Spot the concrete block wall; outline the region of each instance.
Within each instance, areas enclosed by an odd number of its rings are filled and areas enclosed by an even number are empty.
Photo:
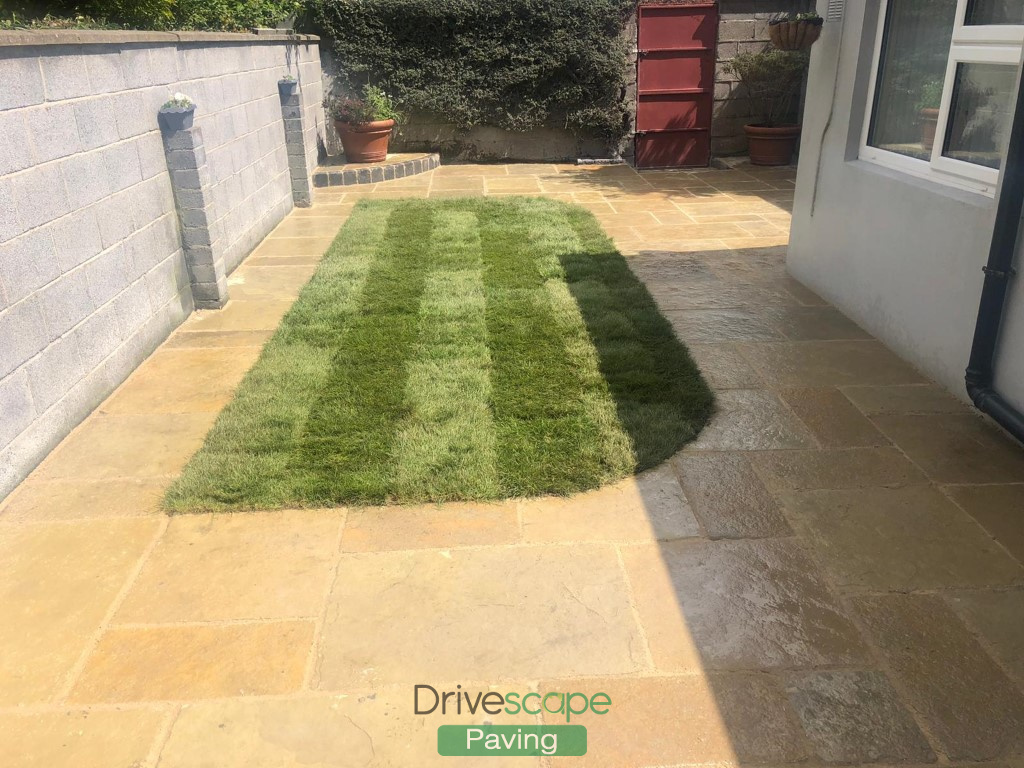
[[[739,53],[762,51],[769,42],[768,21],[781,13],[810,11],[814,8],[813,0],[719,0],[719,22],[711,144],[713,156],[721,156],[745,153],[747,144],[743,125],[759,120],[744,89],[733,75],[725,72],[725,64]],[[793,106],[795,112],[799,106],[795,98]]]
[[[319,71],[317,38],[210,34],[63,31],[59,32],[0,32],[0,275],[0,499],[6,494],[80,421],[120,383],[194,308],[181,245],[178,220],[157,120],[158,107],[174,92],[184,92],[198,102],[197,119],[207,140],[216,223],[226,241],[229,271],[291,210],[291,195],[277,80],[289,73],[312,82],[308,99],[311,152],[316,152]]]

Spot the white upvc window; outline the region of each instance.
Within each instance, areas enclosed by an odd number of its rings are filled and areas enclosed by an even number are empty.
[[[870,99],[861,142],[860,158],[911,174],[992,196],[997,184],[1024,45],[1024,0],[882,0],[869,92]]]

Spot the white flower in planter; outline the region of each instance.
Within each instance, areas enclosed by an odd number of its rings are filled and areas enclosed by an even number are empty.
[[[175,92],[170,99],[163,105],[162,109],[186,109],[194,107],[195,104],[190,97],[180,92]]]

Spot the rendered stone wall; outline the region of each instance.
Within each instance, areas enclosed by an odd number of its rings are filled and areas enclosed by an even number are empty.
[[[62,31],[58,32],[0,32],[0,273],[0,499],[159,344],[194,308],[180,240],[179,225],[157,118],[159,105],[180,90],[197,102],[196,123],[202,127],[210,170],[212,210],[225,244],[225,265],[231,271],[293,207],[277,81],[291,72],[303,87],[304,125],[313,166],[323,126],[317,38],[245,35]]]

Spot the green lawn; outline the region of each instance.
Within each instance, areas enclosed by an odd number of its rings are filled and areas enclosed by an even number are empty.
[[[539,198],[473,199],[361,201],[198,452],[168,492],[165,505],[173,511],[486,499],[588,490],[661,462],[698,434],[713,409],[713,399],[698,370],[643,286],[587,210]]]

